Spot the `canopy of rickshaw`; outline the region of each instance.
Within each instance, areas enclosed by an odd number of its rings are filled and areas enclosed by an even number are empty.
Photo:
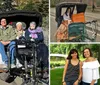
[[[76,6],[76,9],[77,13],[85,12],[87,5],[87,4],[75,2],[75,3],[70,2],[72,3],[64,2],[63,2],[56,5],[56,21],[58,17],[59,18],[61,15],[62,8],[66,8],[66,9],[70,7],[72,9],[71,12],[73,15],[73,12]]]
[[[38,26],[41,26],[42,24],[42,15],[40,13],[32,11],[25,11],[21,10],[23,11],[19,10],[11,10],[13,11],[4,12],[0,13],[0,19],[5,18],[7,19],[7,23],[14,22],[18,22],[18,21],[26,23],[27,27],[28,27],[30,22],[35,21]]]

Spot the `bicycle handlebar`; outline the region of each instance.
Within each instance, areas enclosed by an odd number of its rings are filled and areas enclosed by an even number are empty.
[[[87,22],[84,24],[88,24],[95,23],[98,21],[96,20],[94,20],[92,21]]]

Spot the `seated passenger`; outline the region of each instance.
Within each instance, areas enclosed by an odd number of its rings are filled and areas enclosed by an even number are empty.
[[[61,20],[59,21],[58,22],[59,27],[58,28],[54,35],[56,37],[57,41],[58,42],[62,42],[68,39],[68,26],[71,22],[71,12],[70,14],[71,9],[69,7],[63,15]]]
[[[10,56],[11,60],[11,67],[13,67],[15,62],[14,56],[15,42],[11,40],[14,40],[16,38],[16,34],[13,28],[11,27],[13,26],[7,25],[7,23],[6,19],[2,18],[4,19],[1,19],[0,32],[0,51],[2,58],[3,62],[4,62],[1,66],[1,68],[6,68],[8,63],[8,56],[6,55],[5,48],[6,46],[8,48],[9,47]]]
[[[36,23],[35,22],[31,22],[30,24],[30,28],[29,26],[28,31],[27,29],[25,33],[25,37],[28,41],[30,39],[34,39],[38,44],[36,50],[37,48],[37,58],[39,62],[41,59],[41,62],[43,66],[42,67],[44,71],[46,67],[47,69],[48,67],[48,55],[49,51],[48,53],[48,47],[44,44],[43,39],[44,41],[43,31],[42,33],[42,28],[37,26],[36,28]],[[43,43],[38,43],[41,42]]]
[[[25,38],[28,40],[33,39],[38,43],[43,41],[44,40],[43,31],[42,33],[42,28],[35,25],[37,24],[35,22],[31,22],[30,25],[30,27],[26,30],[25,34]]]
[[[65,11],[63,15],[61,15],[58,19],[58,28],[60,26],[63,21],[68,21],[68,24],[72,23],[71,22],[71,17],[72,13],[71,12],[71,8],[69,6],[66,11]]]
[[[17,22],[16,24],[16,28],[15,31],[17,35],[16,39],[18,39],[23,36],[24,38],[25,34],[25,30],[24,32],[22,24],[21,22]]]
[[[25,36],[25,31],[23,29],[22,22],[18,22],[17,21],[16,26],[15,32],[17,36],[16,38],[17,40],[21,38],[24,38]],[[22,56],[17,56],[16,59],[16,65],[17,67],[21,67],[22,66],[21,62],[23,62],[23,61],[21,57]]]

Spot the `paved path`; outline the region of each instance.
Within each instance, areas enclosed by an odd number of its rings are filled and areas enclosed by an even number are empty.
[[[10,83],[8,83],[4,81],[0,80],[0,85],[21,85],[22,81],[22,79],[18,77],[17,77],[14,82]]]

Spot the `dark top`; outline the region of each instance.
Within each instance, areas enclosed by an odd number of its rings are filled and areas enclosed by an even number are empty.
[[[79,62],[77,65],[73,65],[71,64],[71,60],[69,60],[69,62],[66,74],[65,79],[66,82],[76,81],[78,79],[79,75]]]
[[[37,33],[38,38],[35,38],[35,40],[37,43],[42,42],[43,42],[44,39],[43,32],[39,32],[41,33]],[[29,34],[30,35],[31,34],[27,29],[25,32],[25,36],[26,40],[30,40]]]

